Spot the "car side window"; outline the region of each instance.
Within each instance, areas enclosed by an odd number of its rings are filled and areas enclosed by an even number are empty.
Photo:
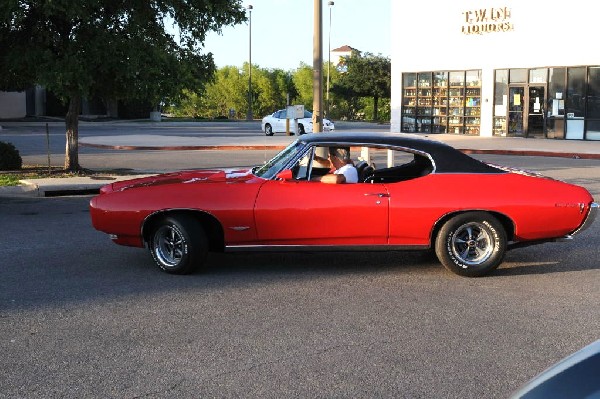
[[[391,156],[387,155],[386,159],[379,159],[377,164],[382,166],[374,169],[371,175],[366,180],[370,182],[387,183],[399,182],[419,178],[432,173],[433,169],[433,165],[429,157],[425,155],[403,151],[392,151]]]
[[[394,183],[419,178],[432,173],[433,167],[431,159],[424,154],[398,150],[390,150],[386,148],[361,147],[359,152],[356,147],[351,151],[351,158],[358,175],[358,183]],[[331,166],[327,158],[328,147],[313,147],[296,162],[292,169],[294,179],[303,181],[314,180],[326,175],[331,172]]]

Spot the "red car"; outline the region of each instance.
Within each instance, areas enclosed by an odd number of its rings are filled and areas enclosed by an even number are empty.
[[[363,250],[434,249],[441,263],[455,274],[472,277],[488,274],[502,263],[506,249],[568,238],[590,226],[599,208],[585,188],[526,172],[483,163],[445,144],[404,134],[304,134],[265,164],[249,170],[209,170],[185,171],[114,183],[103,187],[89,204],[94,228],[109,234],[116,244],[148,248],[157,265],[166,272],[180,274],[192,272],[203,265],[208,251],[252,250],[256,249]],[[331,170],[326,161],[329,148],[349,150],[359,178],[359,183],[327,184],[318,180]]]

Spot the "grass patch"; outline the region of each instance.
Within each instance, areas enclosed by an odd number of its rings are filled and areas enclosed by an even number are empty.
[[[19,185],[19,181],[21,177],[17,175],[5,174],[0,174],[0,186],[15,186]]]

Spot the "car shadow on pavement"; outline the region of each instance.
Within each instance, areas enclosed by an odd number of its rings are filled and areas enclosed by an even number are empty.
[[[556,273],[573,272],[600,269],[600,265],[595,261],[599,255],[596,247],[589,245],[579,245],[576,252],[562,248],[560,243],[549,243],[527,249],[521,249],[509,252],[500,266],[491,276],[503,276],[536,275]],[[587,244],[583,242],[580,244]]]
[[[209,275],[238,274],[245,274],[268,275],[276,273],[282,276],[312,273],[321,275],[350,274],[354,273],[375,274],[384,271],[404,272],[409,273],[417,272],[422,273],[443,272],[441,265],[434,259],[422,252],[406,251],[368,252],[356,251],[346,252],[342,251],[322,252],[304,251],[300,252],[261,252],[213,253],[209,254],[206,266],[200,274]]]

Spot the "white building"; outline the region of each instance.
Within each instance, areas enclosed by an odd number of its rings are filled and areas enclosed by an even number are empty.
[[[335,49],[331,50],[330,55],[330,59],[332,64],[337,67],[342,62],[344,58],[347,58],[352,56],[354,52],[361,52],[353,47],[346,45],[341,46]]]
[[[396,132],[420,132],[533,137],[543,138],[600,140],[600,55],[597,42],[597,20],[594,3],[582,0],[537,2],[518,0],[460,0],[454,1],[422,0],[418,2],[392,1],[392,70],[391,131]]]

